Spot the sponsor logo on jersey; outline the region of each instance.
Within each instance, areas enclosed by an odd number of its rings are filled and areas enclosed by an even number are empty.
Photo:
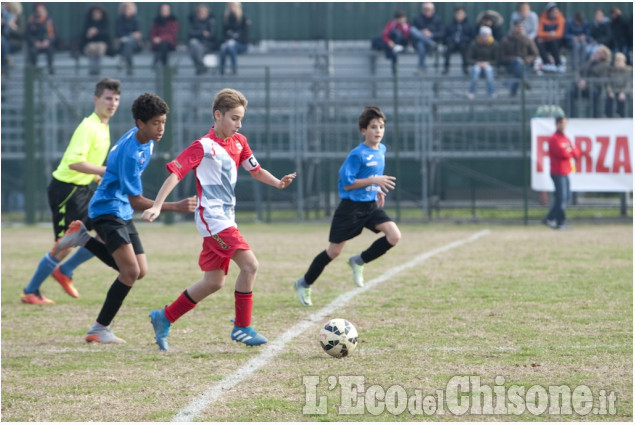
[[[182,165],[178,162],[179,161],[175,159],[175,160],[172,161],[175,166],[180,169],[182,168]]]
[[[367,162],[366,165],[368,167],[375,166],[379,163],[376,161],[370,161],[372,162]]]
[[[366,157],[367,162],[368,161],[373,158],[374,154],[370,154],[370,155]]]

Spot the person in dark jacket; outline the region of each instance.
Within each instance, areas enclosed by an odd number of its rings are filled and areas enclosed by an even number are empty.
[[[114,50],[121,55],[122,63],[125,63],[128,75],[132,75],[133,71],[133,55],[142,51],[143,36],[141,31],[138,17],[136,4],[132,2],[122,2],[119,7],[119,13],[116,22],[115,31]]]
[[[226,7],[223,19],[223,41],[220,47],[220,72],[224,75],[226,58],[229,54],[232,68],[232,74],[237,74],[237,55],[246,52],[248,48],[249,36],[249,29],[251,22],[249,18],[243,13],[241,2],[229,2]]]
[[[33,14],[28,18],[26,32],[25,31],[28,49],[28,54],[27,59],[29,64],[37,66],[37,56],[40,54],[46,54],[48,70],[49,74],[54,74],[53,64],[54,48],[56,37],[55,29],[53,19],[49,17],[45,3],[35,3],[33,7]]]
[[[421,7],[421,12],[414,20],[411,26],[409,35],[413,45],[418,53],[418,70],[421,75],[425,72],[425,62],[427,53],[431,50],[436,49],[437,43],[442,42],[444,35],[444,26],[440,16],[436,14],[434,4],[429,2],[424,2]]]
[[[98,75],[100,71],[101,59],[107,52],[110,46],[110,33],[108,17],[106,10],[100,6],[92,6],[87,12],[82,33],[80,49],[83,55],[89,59],[89,71],[90,75]]]
[[[610,23],[609,18],[605,16],[601,8],[594,11],[594,18],[590,25],[590,36],[587,57],[590,57],[600,45],[610,46],[612,41]]]
[[[204,4],[198,4],[190,17],[190,24],[188,32],[188,50],[191,58],[196,69],[196,75],[204,74],[207,70],[203,62],[203,58],[205,53],[216,50],[217,38],[217,32],[216,21],[214,15],[210,13],[209,8]]]
[[[565,25],[564,41],[567,48],[571,50],[571,69],[575,71],[586,61],[586,54],[588,47],[588,42],[590,38],[590,28],[586,20],[583,12],[576,12],[573,18],[567,19]]]
[[[611,20],[610,24],[612,39],[611,47],[614,54],[615,53],[620,52],[626,55],[628,65],[632,64],[629,52],[633,45],[632,40],[633,36],[632,27],[632,21],[630,22],[623,16],[621,10],[615,6],[611,8]]]
[[[524,73],[531,67],[535,59],[538,57],[539,53],[534,41],[525,34],[524,23],[523,19],[517,19],[514,23],[512,29],[512,34],[504,37],[501,46],[500,54],[501,64],[506,66],[508,72],[516,78],[512,83],[510,89],[510,96],[516,96],[519,83],[518,79],[522,78]],[[525,87],[529,88],[528,83]]]
[[[474,37],[474,30],[467,18],[465,10],[462,6],[457,6],[454,11],[454,16],[452,22],[446,27],[445,36],[445,42],[446,48],[445,53],[443,74],[448,74],[451,54],[458,51],[461,55],[462,61],[462,67],[464,74],[468,75],[468,68],[467,55],[470,44]]]
[[[487,92],[489,97],[495,97],[494,71],[499,61],[499,46],[492,34],[491,28],[483,25],[479,30],[479,35],[471,42],[468,52],[468,60],[470,65],[471,75],[470,87],[466,97],[473,100],[476,89],[476,84],[482,73],[485,77],[487,85]]]
[[[154,53],[154,58],[153,63],[156,67],[159,63],[165,67],[168,63],[169,52],[175,50],[177,46],[177,37],[179,29],[179,23],[177,19],[172,13],[171,5],[168,3],[162,3],[159,7],[158,15],[154,20],[153,25],[149,34],[149,40],[151,44],[151,48]]]

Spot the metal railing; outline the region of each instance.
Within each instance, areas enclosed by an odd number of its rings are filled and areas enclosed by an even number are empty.
[[[497,78],[499,97],[468,100],[465,96],[469,82],[465,76],[442,77],[434,75],[424,78],[400,74],[395,76],[373,75],[366,71],[350,75],[329,75],[328,70],[311,74],[286,73],[265,67],[238,76],[203,79],[167,68],[166,72],[144,71],[126,79],[121,101],[121,109],[111,121],[110,129],[113,142],[133,125],[128,108],[136,96],[145,91],[154,91],[169,100],[171,111],[169,118],[170,131],[156,147],[153,162],[144,176],[144,184],[149,197],[157,191],[165,176],[164,164],[211,127],[211,100],[217,91],[228,86],[241,90],[249,100],[243,131],[260,162],[275,174],[298,171],[298,178],[293,190],[272,192],[252,183],[242,174],[236,187],[240,205],[270,219],[272,208],[289,211],[299,219],[329,217],[336,202],[337,170],[347,154],[361,140],[356,121],[364,105],[377,104],[387,115],[387,130],[384,141],[388,147],[386,172],[399,178],[400,184],[390,203],[398,218],[435,219],[441,209],[466,208],[473,210],[498,205],[521,205],[518,217],[527,219],[527,208],[540,206],[540,195],[526,192],[526,175],[522,164],[527,161],[528,119],[543,105],[558,105],[566,111],[573,81],[571,75],[530,76],[532,91],[524,91],[517,97],[509,97],[504,85],[511,80],[506,74]],[[16,77],[14,86],[3,89],[2,116],[3,206],[26,211],[26,221],[32,222],[47,217],[46,188],[50,174],[57,165],[79,121],[93,110],[86,93],[92,94],[94,78],[81,75],[66,79],[30,69],[23,79]],[[589,102],[603,102],[605,80],[589,80],[590,94],[598,87],[600,96],[579,99],[577,112],[584,114],[593,110]],[[194,184],[190,177],[179,188],[175,196],[188,195]],[[632,107],[629,101],[626,112],[632,117]],[[614,208],[612,199],[606,208]],[[476,195],[484,189],[487,195]]]

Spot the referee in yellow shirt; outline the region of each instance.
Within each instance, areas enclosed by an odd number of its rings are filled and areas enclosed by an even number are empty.
[[[110,147],[109,119],[117,112],[120,99],[120,81],[103,77],[96,85],[94,95],[94,112],[83,120],[76,129],[57,169],[52,173],[53,177],[48,187],[48,195],[52,216],[55,240],[61,238],[75,219],[85,221],[88,217],[88,205],[94,191],[88,186],[94,181],[99,183],[106,169],[104,163]],[[80,247],[72,257],[62,265],[59,264],[70,252],[72,248],[59,250],[55,247],[41,259],[31,280],[25,289],[21,298],[22,302],[29,304],[54,304],[53,300],[47,299],[39,290],[45,279],[52,274],[68,294],[76,298],[80,296],[73,284],[71,279],[74,269],[84,262],[96,255],[110,265],[115,264],[107,260],[109,256],[103,245],[93,238],[85,247]]]

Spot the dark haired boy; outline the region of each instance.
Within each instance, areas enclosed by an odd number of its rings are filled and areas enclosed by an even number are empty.
[[[395,177],[384,175],[385,157],[386,147],[381,142],[384,135],[386,118],[383,112],[376,106],[366,106],[359,118],[359,129],[365,140],[350,152],[339,171],[338,190],[341,201],[333,216],[329,236],[329,246],[314,258],[305,275],[297,280],[294,284],[300,303],[305,306],[311,306],[311,286],[317,279],[327,265],[340,254],[346,242],[360,234],[364,227],[376,233],[382,232],[386,235],[378,239],[366,250],[349,258],[348,262],[353,271],[353,282],[360,287],[364,286],[363,273],[363,265],[379,257],[399,242],[401,234],[397,226],[383,209],[386,193],[395,187]]]
[[[120,98],[120,81],[103,77],[96,85],[93,98],[94,110],[92,114],[82,120],[73,135],[56,170],[52,174],[52,179],[47,189],[49,203],[52,213],[54,236],[56,241],[62,238],[75,220],[87,221],[88,213],[88,205],[93,193],[90,184],[101,180],[106,168],[103,164],[110,146],[109,120],[118,109]],[[27,304],[54,304],[55,302],[45,297],[39,290],[45,279],[51,274],[71,297],[78,298],[79,294],[71,279],[74,269],[95,255],[102,256],[89,247],[81,247],[70,259],[60,266],[60,262],[70,253],[71,247],[63,248],[56,243],[51,251],[41,259],[32,278],[22,294],[21,301]]]
[[[137,98],[132,105],[132,112],[136,126],[123,135],[110,151],[104,176],[101,183],[90,202],[88,212],[90,223],[95,229],[116,263],[119,273],[107,294],[106,299],[94,325],[89,330],[85,338],[87,342],[110,343],[125,343],[123,339],[119,338],[110,330],[109,326],[134,283],[147,273],[147,260],[137,231],[132,220],[133,210],[143,210],[152,206],[153,201],[142,196],[141,175],[149,163],[155,141],[159,141],[164,133],[168,105],[159,97],[153,94],[145,93]],[[176,202],[168,202],[163,205],[163,211],[184,212],[194,212],[195,196]],[[63,242],[71,244],[83,244],[89,235],[81,222],[80,228]]]

